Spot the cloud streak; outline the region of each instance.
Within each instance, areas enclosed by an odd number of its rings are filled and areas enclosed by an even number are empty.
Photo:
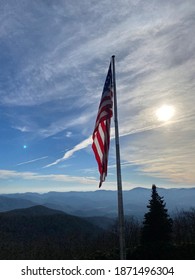
[[[86,148],[87,147],[92,143],[92,141],[91,137],[88,137],[88,138],[84,140],[78,144],[76,145],[71,149],[66,152],[63,157],[58,159],[54,162],[45,166],[44,168],[50,167],[64,161],[65,160],[73,156],[74,153]]]
[[[42,157],[31,160],[24,162],[18,163],[17,166],[29,164],[34,162],[42,160],[48,158],[48,156],[43,156],[45,157]]]
[[[0,170],[0,179],[6,180],[13,179],[32,180],[36,181],[37,180],[45,181],[46,180],[50,181],[51,180],[57,182],[71,183],[74,182],[82,184],[92,184],[97,182],[92,178],[86,177],[72,176],[61,174],[50,174],[48,175],[40,174],[33,172],[20,172],[13,170]]]

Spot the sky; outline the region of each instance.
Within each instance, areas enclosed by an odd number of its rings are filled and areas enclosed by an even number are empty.
[[[123,189],[128,190],[139,186],[151,188],[152,183],[165,188],[195,187],[195,62],[195,0],[150,0],[101,0],[97,1],[89,0],[40,0],[0,0],[0,193],[66,191],[98,191],[99,177],[97,165],[91,146],[91,137],[94,127],[98,108],[111,56],[115,55],[116,80],[122,178]],[[108,168],[108,175],[101,189],[117,190],[114,127],[114,123],[112,119],[111,130],[111,141]],[[165,110],[160,114],[164,107],[171,110],[171,114]]]

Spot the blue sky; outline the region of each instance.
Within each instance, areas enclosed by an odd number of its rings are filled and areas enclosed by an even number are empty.
[[[48,0],[20,1],[8,0],[0,2],[0,125],[0,193],[25,192],[30,191],[37,192],[58,191],[97,190],[99,178],[96,162],[91,147],[91,139],[103,86],[111,56],[116,55],[116,75],[123,189],[129,189],[139,186],[151,187],[153,183],[161,187],[195,187],[195,181],[195,108],[195,40],[194,36],[195,20],[195,0],[150,1],[140,0],[118,0],[82,1]],[[113,122],[112,120],[111,142],[107,180],[101,188],[112,190],[116,189],[116,172]],[[168,121],[161,121],[155,113],[163,105],[171,106],[174,110],[174,116]]]

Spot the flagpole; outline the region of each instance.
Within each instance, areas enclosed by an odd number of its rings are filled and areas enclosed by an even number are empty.
[[[125,246],[125,235],[124,216],[123,203],[122,184],[121,172],[120,155],[119,135],[118,125],[118,121],[117,104],[116,88],[115,69],[115,57],[113,54],[112,59],[113,86],[114,104],[114,115],[115,131],[115,135],[116,155],[116,160],[117,176],[118,204],[118,212],[119,230],[119,234],[120,254],[120,259],[125,261],[126,257]]]

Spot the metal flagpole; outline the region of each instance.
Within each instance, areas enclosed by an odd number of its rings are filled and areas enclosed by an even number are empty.
[[[117,103],[116,88],[115,69],[115,57],[113,54],[112,59],[112,66],[113,80],[113,84],[114,104],[114,116],[115,130],[115,134],[116,154],[116,159],[117,177],[118,197],[118,214],[119,228],[119,232],[120,252],[120,259],[125,261],[126,257],[125,246],[125,235],[124,216],[123,204],[122,187],[121,169],[120,158],[120,154],[119,137],[118,122]]]

